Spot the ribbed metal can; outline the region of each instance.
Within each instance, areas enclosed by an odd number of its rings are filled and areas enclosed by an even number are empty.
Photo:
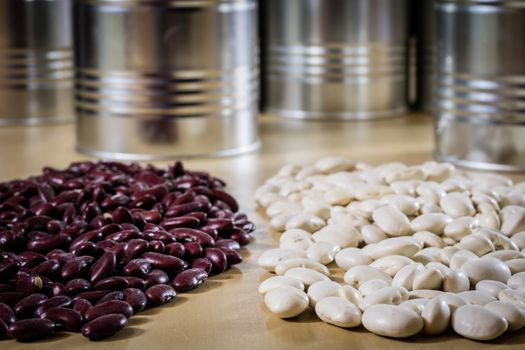
[[[257,131],[258,76],[257,3],[252,0],[77,0],[75,10],[75,25],[77,136],[77,147],[80,151],[105,158],[134,159],[158,159],[178,157],[231,155],[254,150],[259,146]]]
[[[287,117],[313,119],[367,119],[392,116],[405,112],[407,104],[407,58],[408,36],[407,0],[266,0],[265,15],[262,19],[265,35],[264,53],[265,110]]]
[[[433,107],[433,96],[435,60],[436,55],[435,42],[436,28],[435,17],[435,6],[436,0],[417,0],[419,8],[417,19],[417,59],[417,103],[419,108],[425,111],[432,111]]]
[[[525,171],[525,40],[525,1],[491,0],[439,0],[437,4],[437,60],[434,96],[436,105],[435,118],[436,147],[435,154],[437,158],[472,168],[494,170]]]
[[[73,52],[71,16],[71,0],[0,0],[0,125],[41,124],[70,121],[74,121],[73,92]]]

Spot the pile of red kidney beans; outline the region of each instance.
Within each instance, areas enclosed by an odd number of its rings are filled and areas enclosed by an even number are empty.
[[[255,227],[239,209],[236,200],[224,191],[225,183],[205,172],[187,171],[179,161],[166,169],[113,162],[81,162],[71,164],[65,171],[44,167],[42,175],[23,180],[0,183],[0,338],[6,335],[21,341],[29,341],[48,336],[58,331],[79,332],[93,340],[111,336],[126,326],[128,318],[146,308],[164,304],[175,298],[177,293],[189,291],[204,283],[209,275],[218,274],[241,262],[240,246],[247,244]]]

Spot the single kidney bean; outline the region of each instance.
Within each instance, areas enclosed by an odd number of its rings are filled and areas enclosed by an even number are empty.
[[[127,242],[128,246],[128,248],[126,254],[126,260],[130,260],[139,256],[146,252],[148,248],[148,243],[146,240],[142,239],[132,239]]]
[[[23,293],[25,295],[29,295],[38,292],[42,290],[44,286],[44,282],[40,276],[30,275],[24,275],[17,278],[15,283],[16,291]]]
[[[83,292],[76,295],[73,299],[73,301],[75,301],[79,299],[85,299],[92,303],[96,303],[97,302],[102,298],[111,292],[112,291],[106,290],[101,290],[97,291],[93,291]]]
[[[240,227],[246,233],[250,233],[255,231],[256,230],[256,226],[255,225],[253,222],[248,222],[244,224]],[[248,240],[249,242],[249,239]]]
[[[121,224],[122,230],[127,231],[127,230],[131,231],[135,231],[139,233],[141,233],[141,230],[135,225],[131,223],[123,223]]]
[[[49,319],[35,318],[27,318],[29,319],[20,320],[10,325],[7,332],[8,336],[14,338],[19,341],[27,341],[34,340],[46,337],[51,335],[54,331],[55,327],[55,323]]]
[[[227,258],[227,262],[229,266],[238,264],[242,262],[244,260],[243,259],[239,252],[238,252],[234,250],[222,247],[218,248],[223,251],[225,254]]]
[[[233,250],[239,252],[240,250],[240,244],[236,241],[232,239],[221,239],[216,241],[215,248],[225,248]]]
[[[159,200],[165,196],[168,192],[168,188],[163,184],[159,184],[161,185],[154,186],[136,193],[132,197],[132,198],[139,199],[145,196],[149,195],[153,195],[156,199],[157,200]]]
[[[45,237],[34,239],[28,242],[27,249],[39,252],[47,251],[52,249],[61,248],[67,247],[71,241],[71,237],[65,234],[59,233],[61,234],[52,235]]]
[[[55,259],[51,259],[41,263],[31,270],[31,274],[36,275],[40,275],[48,277],[53,277],[57,275],[60,271],[61,266],[59,261]]]
[[[77,211],[74,205],[69,203],[65,203],[63,206],[61,219],[65,224],[69,224],[73,223],[74,219],[77,214]]]
[[[143,279],[136,277],[131,276],[128,276],[124,277],[128,283],[128,286],[131,288],[135,288],[144,291],[146,288],[146,283]]]
[[[104,250],[97,247],[95,243],[90,241],[87,241],[82,243],[76,247],[71,251],[74,255],[79,256],[92,256],[96,258],[101,257],[104,252]]]
[[[236,228],[234,228],[231,233],[230,238],[236,241],[242,246],[246,245],[250,242],[251,238],[251,236],[242,229]]]
[[[109,197],[105,198],[100,204],[100,207],[104,210],[112,210],[120,206],[127,206],[131,201],[131,200],[128,196],[121,194],[116,194],[116,195]]]
[[[206,258],[208,258],[212,263],[212,273],[218,274],[223,272],[226,270],[227,266],[227,258],[225,254],[221,249],[217,248],[206,248],[204,252]]]
[[[59,296],[64,295],[67,293],[65,287],[62,283],[58,282],[53,282],[45,281],[43,290],[47,295],[54,296]]]
[[[75,295],[79,293],[89,291],[92,287],[92,286],[90,282],[84,279],[80,278],[76,278],[71,280],[66,283],[65,288],[66,292],[71,295]]]
[[[97,229],[99,229],[104,226],[108,224],[112,223],[112,219],[101,214],[91,220],[89,224],[92,228]]]
[[[167,273],[175,275],[176,274],[184,269],[184,261],[178,258],[169,255],[151,252],[146,252],[141,257],[145,259],[150,262],[153,267],[156,268],[161,269]]]
[[[24,267],[32,268],[43,262],[47,260],[46,256],[43,255],[33,251],[26,251],[19,254],[19,255],[24,261]]]
[[[126,275],[131,276],[140,277],[140,278],[144,277],[150,272],[152,267],[152,263],[146,259],[138,258],[139,259],[134,259],[130,261],[124,266],[123,271]]]
[[[185,247],[182,243],[176,242],[175,243],[171,243],[165,246],[165,248],[164,253],[178,258],[183,258],[185,253]]]
[[[214,239],[217,239],[219,235],[218,231],[214,228],[207,226],[203,226],[199,228],[199,230],[207,234]]]
[[[85,313],[84,317],[88,322],[93,320],[101,316],[108,314],[121,314],[127,318],[131,317],[133,314],[133,309],[129,303],[119,300],[111,300],[98,304],[90,309]]]
[[[128,206],[130,208],[137,209],[135,208],[146,209],[151,209],[153,205],[157,202],[156,197],[151,194],[142,194],[135,199],[130,202]]]
[[[150,305],[156,306],[164,304],[168,302],[172,299],[176,297],[176,292],[173,288],[168,285],[164,284],[158,284],[148,288],[145,293],[146,296]]]
[[[69,253],[66,252],[60,249],[54,249],[46,254],[46,258],[49,259],[54,259],[59,261],[61,265],[65,264],[66,263],[70,260],[76,257],[75,254]]]
[[[113,222],[117,224],[128,223],[132,223],[134,222],[133,217],[131,213],[127,208],[121,206],[117,208],[112,212],[112,214]]]
[[[83,276],[87,275],[91,266],[94,262],[95,258],[91,256],[83,256],[79,257],[75,257],[64,264],[61,270],[61,275],[62,279],[66,281]]]
[[[105,278],[110,276],[114,271],[116,267],[116,257],[115,253],[108,251],[103,254],[92,267],[90,271],[90,279],[91,283],[95,283]]]
[[[217,230],[219,235],[224,236],[228,236],[234,227],[233,225],[233,221],[232,219],[220,218],[211,218],[213,219],[208,219],[206,226]]]
[[[147,303],[147,298],[143,291],[139,289],[135,288],[128,288],[123,291],[125,298],[124,296],[124,301],[131,305],[133,309],[134,314],[135,314],[141,311],[146,307]]]
[[[142,215],[145,221],[145,225],[147,223],[160,223],[162,219],[162,215],[159,211],[155,210],[151,210],[147,211],[144,211],[143,210]]]
[[[169,231],[170,230],[176,228],[194,228],[198,227],[200,223],[200,219],[190,216],[182,216],[180,217],[176,217],[165,220],[160,223],[160,226]]]
[[[66,296],[54,296],[42,302],[35,310],[34,315],[39,318],[41,314],[46,310],[53,307],[68,307],[72,304],[72,300],[70,297]]]
[[[166,210],[165,217],[168,218],[184,216],[185,214],[196,211],[200,211],[206,208],[206,205],[201,202],[193,201],[195,202],[191,202],[182,204],[174,204],[172,205]]]
[[[92,340],[103,339],[112,336],[119,331],[124,328],[127,324],[127,318],[120,314],[108,314],[100,317],[96,319],[91,321],[83,326],[81,330],[82,335]]]
[[[4,293],[0,293],[0,303],[4,303],[10,306],[10,307],[14,307],[15,304],[24,298],[24,294],[19,292],[2,292]]]
[[[110,292],[101,298],[95,305],[97,305],[108,301],[115,300],[122,300],[124,299],[124,295],[123,292],[119,291],[114,291]]]
[[[170,235],[171,234],[178,239],[177,240],[184,242],[197,242],[204,246],[214,246],[215,240],[211,236],[204,232],[199,230],[194,229],[182,228],[177,228],[170,231]]]
[[[105,251],[108,250],[117,244],[117,242],[112,240],[101,240],[103,241],[98,241],[95,245],[96,247]]]
[[[212,262],[207,258],[198,258],[193,261],[191,266],[192,268],[196,268],[204,270],[207,274],[210,274],[212,270]]]
[[[4,303],[0,303],[0,319],[8,325],[9,325],[15,322],[16,320],[15,314],[12,308],[8,305]]]
[[[214,202],[214,207],[216,207],[220,210],[213,211],[213,218],[218,219],[229,219],[233,220],[234,214],[229,208],[226,203],[223,202],[219,200],[218,200]]]
[[[109,277],[102,280],[101,280],[94,285],[94,288],[100,290],[122,290],[128,287],[129,285],[128,281],[124,278],[119,276],[112,276],[114,277]]]
[[[184,243],[185,252],[184,259],[190,261],[197,258],[202,256],[204,251],[204,250],[201,244],[197,242],[190,242],[188,243]]]
[[[98,230],[92,230],[94,231],[90,231],[83,234],[78,237],[70,244],[69,251],[73,252],[76,248],[85,242],[96,242],[104,238],[104,236],[102,232]]]
[[[16,274],[19,269],[19,267],[17,263],[13,262],[7,262],[9,263],[4,263],[0,264],[0,280],[3,281],[8,281]]]
[[[92,303],[85,299],[81,298],[74,302],[72,309],[76,311],[83,317],[86,312],[91,308],[93,307]]]
[[[187,270],[183,271],[176,276],[173,281],[173,286],[177,292],[185,292],[197,288],[201,284],[205,282],[208,276],[205,270],[198,268],[192,268]]]
[[[164,271],[156,269],[155,269],[151,271],[145,276],[144,280],[146,284],[146,288],[159,284],[164,284],[168,283],[169,279],[169,276]]]
[[[117,263],[120,263],[126,256],[128,247],[127,243],[123,242],[121,242],[116,244],[107,250],[114,252],[116,257]]]
[[[59,234],[66,226],[66,224],[60,221],[56,220],[51,220],[47,225],[46,227],[48,232],[52,234]]]
[[[141,232],[137,230],[129,229],[124,229],[123,225],[123,230],[109,235],[105,238],[109,240],[113,240],[117,242],[126,242],[131,239],[143,238],[144,234]]]
[[[244,213],[238,213],[238,212],[234,214],[233,218],[234,222],[234,226],[244,225],[245,223],[249,222],[248,219],[247,215]]]
[[[184,204],[188,203],[193,202],[195,197],[195,193],[193,192],[186,192],[180,196],[179,197],[174,199],[173,202],[168,206]]]
[[[207,219],[207,213],[200,211],[196,212],[192,212],[184,215],[186,216],[184,217],[193,217],[199,220],[199,225],[202,225],[206,223]]]
[[[240,209],[237,202],[232,196],[225,192],[221,190],[217,189],[213,189],[211,194],[211,198],[215,200],[219,200],[227,204],[229,208],[232,212],[236,212]]]
[[[78,312],[72,309],[61,307],[55,307],[47,309],[39,316],[44,319],[48,319],[52,321],[57,325],[61,325],[65,331],[74,332],[80,331],[82,324],[82,315]]]
[[[164,253],[165,249],[165,246],[163,242],[161,241],[157,241],[153,240],[149,242],[148,246],[148,250],[153,252],[160,253]]]
[[[121,231],[122,229],[120,225],[113,223],[111,223],[104,226],[99,229],[99,233],[100,231],[104,237],[105,237],[113,233],[115,233]]]
[[[27,224],[29,230],[35,230],[42,231],[47,230],[47,225],[49,221],[53,220],[53,218],[48,216],[41,215],[37,215],[26,219],[26,220],[23,222]]]
[[[151,240],[155,240],[162,241],[164,244],[168,244],[173,243],[177,241],[176,237],[166,232],[158,231],[145,231],[144,234],[144,238],[151,241]]]

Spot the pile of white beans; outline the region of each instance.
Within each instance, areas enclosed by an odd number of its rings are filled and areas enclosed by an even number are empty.
[[[515,184],[507,177],[491,174],[469,174],[461,172],[448,164],[429,162],[414,167],[399,163],[389,163],[375,167],[340,157],[326,157],[309,166],[287,165],[256,191],[256,201],[271,219],[269,226],[282,233],[278,248],[266,251],[259,256],[257,264],[276,275],[263,281],[259,289],[269,310],[282,318],[295,317],[311,307],[322,321],[344,328],[362,326],[375,334],[395,338],[412,336],[421,332],[432,335],[440,334],[450,326],[459,334],[467,338],[478,340],[494,339],[507,331],[512,332],[525,326],[525,182]],[[334,281],[327,266],[335,261],[336,266],[344,270],[344,284]]]

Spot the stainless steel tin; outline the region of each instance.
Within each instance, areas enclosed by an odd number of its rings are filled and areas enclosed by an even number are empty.
[[[436,104],[435,119],[436,147],[435,154],[437,158],[473,168],[495,170],[525,171],[525,40],[525,1],[491,0],[440,0],[438,4],[437,23],[437,67],[435,83],[435,100]]]
[[[407,103],[407,57],[408,35],[407,0],[266,0],[267,11],[263,25],[266,33],[265,56],[265,110],[287,117],[321,119],[367,119],[391,116],[405,112]]]
[[[73,69],[71,11],[71,0],[0,0],[0,125],[27,124],[37,124],[70,121],[74,121],[73,94]]]
[[[77,85],[76,93],[77,121],[77,148],[84,152],[106,158],[135,159],[157,159],[187,156],[210,156],[239,154],[258,148],[257,125],[258,73],[257,45],[256,0],[78,0],[75,9]]]
[[[417,95],[418,107],[425,111],[432,111],[433,107],[433,86],[435,59],[436,55],[435,44],[436,27],[435,18],[435,6],[436,0],[419,0],[418,24],[418,47],[417,60],[418,64],[417,73]]]

